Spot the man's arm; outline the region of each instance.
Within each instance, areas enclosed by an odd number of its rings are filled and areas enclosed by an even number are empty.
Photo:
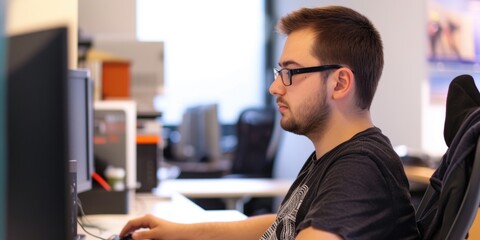
[[[217,239],[222,240],[226,239],[233,240],[245,240],[252,239],[258,240],[262,235],[274,221],[276,215],[272,214],[268,215],[264,215],[252,217],[242,221],[232,222],[204,223],[194,224],[194,225],[198,231],[193,239],[206,239],[215,240]]]
[[[335,234],[328,232],[316,229],[312,227],[308,227],[299,232],[299,233],[296,238],[296,240],[306,240],[313,239],[332,240],[340,240],[344,239]]]
[[[264,215],[252,217],[242,221],[226,222],[212,222],[188,224],[181,224],[172,222],[157,218],[151,215],[146,215],[142,217],[129,221],[121,231],[120,236],[123,236],[132,231],[136,231],[133,235],[132,234],[133,239],[151,239],[174,240],[181,239],[186,240],[190,239],[201,240],[222,240],[226,239],[233,240],[238,240],[259,239],[261,236],[275,220],[275,214],[270,214],[268,215]],[[137,231],[136,230],[146,228],[146,230]]]

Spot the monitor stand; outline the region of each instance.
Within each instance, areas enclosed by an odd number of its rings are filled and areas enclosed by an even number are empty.
[[[71,204],[72,202],[71,209],[71,222],[72,226],[71,227],[73,240],[85,240],[86,236],[83,234],[78,234],[77,231],[77,225],[78,215],[77,207],[78,209],[77,200],[77,183],[76,178],[77,174],[77,169],[76,160],[70,160],[69,162],[69,166],[71,193],[70,198],[71,196]]]
[[[73,239],[76,240],[85,240],[86,239],[86,235],[82,234],[78,234],[76,237],[75,235]]]

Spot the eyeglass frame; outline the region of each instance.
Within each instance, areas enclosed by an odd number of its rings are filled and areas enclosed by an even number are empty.
[[[309,67],[292,69],[285,68],[277,69],[278,68],[273,68],[274,76],[274,80],[275,80],[280,76],[283,85],[286,86],[291,86],[293,82],[292,80],[292,76],[296,74],[310,73],[315,72],[322,72],[322,71],[338,69],[345,67],[341,65],[335,64],[331,65],[325,65]],[[287,71],[288,79],[289,81],[287,85],[285,81],[283,77],[282,71]],[[352,73],[354,73],[353,71],[352,69]]]

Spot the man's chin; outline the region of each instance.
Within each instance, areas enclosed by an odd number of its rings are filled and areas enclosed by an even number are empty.
[[[286,121],[285,122],[283,118],[282,121],[280,123],[281,127],[286,131],[291,132],[297,134],[297,131],[296,131],[298,127],[296,126],[297,125],[291,122]]]

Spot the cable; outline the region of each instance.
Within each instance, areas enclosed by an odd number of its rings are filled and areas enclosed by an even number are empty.
[[[86,213],[84,211],[83,206],[80,199],[78,198],[78,194],[77,197],[77,204],[80,211],[80,214],[81,218],[76,218],[80,220],[84,227],[96,228],[97,229],[100,231],[104,231],[105,229],[100,228],[100,227],[93,224],[88,223],[88,224],[83,222],[84,218],[85,220],[89,220],[86,217]]]
[[[102,176],[95,172],[93,172],[92,177],[95,180],[106,190],[109,191],[111,191],[111,187],[107,182]]]
[[[104,238],[96,235],[86,230],[86,229],[82,223],[77,219],[77,222],[80,226],[85,232],[86,233],[89,235],[98,239],[105,240],[109,240],[106,238]]]
[[[108,238],[104,238],[94,234],[86,230],[86,227],[92,228],[96,228],[97,229],[101,232],[105,230],[100,227],[93,224],[84,224],[83,221],[84,219],[87,220],[86,215],[83,209],[83,207],[80,200],[77,194],[77,204],[80,211],[81,218],[77,218],[77,222],[84,231],[87,234],[98,239],[105,240],[112,240],[117,239],[116,236],[117,235],[112,235],[112,236]]]

